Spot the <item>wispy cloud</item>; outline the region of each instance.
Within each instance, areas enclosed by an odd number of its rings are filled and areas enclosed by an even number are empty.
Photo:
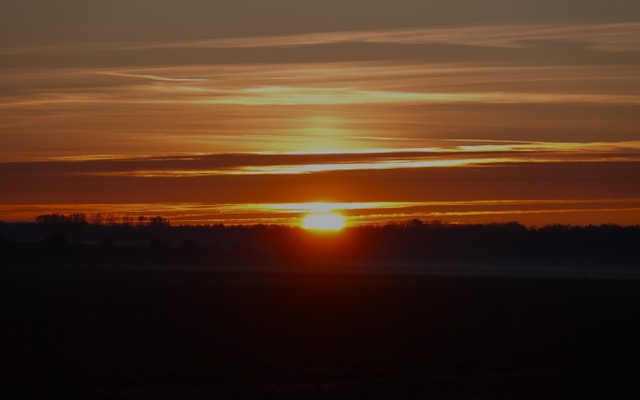
[[[272,175],[292,175],[350,171],[365,171],[463,167],[539,163],[640,162],[640,141],[617,142],[569,143],[539,142],[493,143],[477,143],[457,144],[453,142],[442,141],[443,147],[403,149],[375,149],[368,152],[363,150],[350,152],[291,153],[198,155],[132,159],[124,160],[116,158],[110,161],[101,156],[96,157],[86,156],[84,160],[62,164],[60,172],[64,174],[104,177],[164,178],[188,178],[213,176]]]
[[[424,63],[415,61],[409,62],[292,63],[120,68],[18,69],[4,71],[0,79],[0,148],[12,150],[0,153],[1,160],[41,159],[56,156],[82,156],[94,154],[159,154],[274,151],[278,152],[335,151],[397,147],[429,147],[428,139],[447,137],[529,139],[572,141],[628,140],[637,137],[640,94],[633,90],[640,82],[636,67],[629,65],[509,65],[505,63],[470,62]]]
[[[165,77],[156,75],[127,73],[111,71],[99,71],[94,73],[99,74],[111,76],[130,78],[142,79],[154,81],[167,82],[201,82],[207,80],[204,78],[179,78]]]
[[[552,40],[582,43],[600,51],[640,51],[640,23],[631,23],[560,25],[506,25],[424,28],[389,30],[332,32],[279,36],[219,39],[134,45],[123,47],[128,50],[138,50],[158,48],[246,48],[269,47],[287,47],[342,43],[383,43],[406,44],[449,44],[484,47],[511,48],[526,47],[528,41]]]
[[[474,103],[497,104],[520,103],[575,103],[640,104],[640,95],[572,94],[518,93],[427,93],[359,90],[351,88],[296,88],[276,86],[258,88],[242,89],[230,92],[226,91],[208,90],[209,95],[193,88],[169,89],[163,88],[159,90],[165,93],[179,91],[200,92],[201,97],[183,101],[198,104],[268,105],[344,105],[348,104],[433,103]]]
[[[497,48],[517,48],[526,47],[533,41],[559,41],[580,43],[596,50],[611,52],[640,51],[640,22],[592,24],[546,24],[524,25],[494,25],[441,27],[329,32],[308,33],[274,36],[240,37],[137,43],[83,43],[8,49],[0,54],[9,54],[76,51],[138,51],[158,49],[214,49],[239,48],[294,47],[346,43],[375,43],[398,44],[445,44]]]
[[[475,93],[432,93],[360,90],[352,88],[306,88],[275,86],[225,90],[183,86],[181,87],[141,87],[123,98],[117,92],[85,93],[47,93],[37,96],[0,101],[0,105],[7,107],[28,107],[40,105],[65,104],[117,104],[140,105],[194,104],[209,105],[270,106],[330,105],[401,104],[448,104],[453,103],[512,104],[587,104],[632,105],[640,105],[640,95],[632,94],[578,94],[493,92]]]
[[[413,168],[453,167],[514,162],[518,162],[518,159],[496,158],[482,159],[438,160],[391,160],[367,163],[348,163],[289,165],[251,166],[218,170],[214,169],[202,170],[143,170],[108,172],[96,172],[87,174],[98,176],[123,176],[147,178],[172,178],[230,175],[281,175],[304,174],[343,171],[363,171],[404,169]]]
[[[296,106],[405,104],[576,104],[640,105],[640,95],[624,89],[639,83],[635,68],[620,66],[583,66],[563,67],[497,66],[470,63],[435,65],[396,63],[331,63],[326,65],[310,64],[239,65],[226,66],[120,69],[79,69],[44,71],[9,71],[0,81],[9,89],[0,95],[0,104],[5,107],[23,107],[92,104],[119,104],[139,107],[165,105]],[[606,91],[598,84],[605,79],[609,83]]]

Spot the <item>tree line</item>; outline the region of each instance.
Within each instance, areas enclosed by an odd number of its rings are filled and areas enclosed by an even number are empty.
[[[516,222],[504,223],[456,225],[432,221],[415,220],[381,226],[364,226],[348,228],[336,234],[318,234],[296,227],[276,225],[230,226],[220,225],[172,226],[163,219],[146,219],[144,224],[96,224],[95,219],[79,214],[62,215],[50,214],[38,217],[34,223],[0,223],[0,243],[7,254],[14,250],[14,260],[20,259],[20,252],[27,248],[38,250],[45,259],[54,252],[58,254],[69,254],[80,249],[84,252],[101,252],[98,258],[119,253],[124,258],[117,262],[123,264],[131,263],[124,254],[137,254],[136,263],[172,263],[176,265],[187,263],[204,266],[226,263],[266,265],[339,264],[394,265],[414,264],[418,265],[555,266],[640,268],[640,227],[612,225],[585,226],[551,225],[540,227],[528,227]]]
[[[36,223],[46,225],[77,224],[110,225],[150,226],[169,226],[170,222],[166,217],[156,216],[149,217],[143,215],[135,217],[129,215],[109,214],[102,214],[100,213],[88,215],[84,213],[73,213],[69,214],[50,214],[40,215],[35,218]]]

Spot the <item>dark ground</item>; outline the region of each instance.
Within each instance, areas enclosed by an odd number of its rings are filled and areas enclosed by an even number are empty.
[[[207,399],[211,398],[274,399],[636,399],[640,397],[640,283],[622,282],[470,279],[302,274],[261,275],[171,272],[55,272],[28,274],[4,271],[0,285],[2,346],[0,378],[1,399],[91,399]]]

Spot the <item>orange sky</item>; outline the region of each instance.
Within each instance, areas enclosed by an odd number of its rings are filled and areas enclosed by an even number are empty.
[[[455,222],[518,221],[529,224],[562,223],[640,223],[640,3],[620,0],[565,2],[511,0],[477,1],[355,1],[199,1],[139,0],[135,2],[8,0],[0,8],[0,220],[29,220],[40,213],[73,211],[164,215],[176,223],[296,223],[320,201],[348,215],[351,224],[378,223],[416,218]]]

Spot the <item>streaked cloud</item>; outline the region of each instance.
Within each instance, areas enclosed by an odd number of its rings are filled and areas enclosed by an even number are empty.
[[[188,105],[273,106],[331,106],[393,104],[403,105],[436,104],[583,104],[640,105],[640,95],[628,91],[628,85],[640,84],[640,79],[635,68],[622,66],[578,67],[501,67],[479,64],[449,64],[434,66],[415,64],[373,63],[332,63],[322,66],[314,64],[298,65],[266,65],[262,66],[145,68],[141,69],[34,71],[10,72],[0,81],[9,89],[0,96],[0,104],[5,107],[27,107],[95,105],[116,104],[140,107]],[[597,85],[602,79],[608,82],[607,91]]]
[[[559,41],[581,43],[596,50],[612,52],[640,51],[640,23],[634,22],[625,23],[589,24],[546,24],[524,25],[492,25],[413,28],[373,30],[307,33],[273,36],[263,36],[153,42],[127,43],[102,43],[53,45],[28,48],[17,48],[6,50],[2,54],[12,54],[46,52],[87,51],[139,51],[159,49],[215,49],[238,48],[294,47],[346,43],[383,43],[416,45],[433,44],[444,44],[481,47],[508,48],[523,48],[535,41]]]
[[[145,178],[173,178],[196,177],[226,175],[281,175],[304,174],[341,171],[359,171],[394,169],[422,168],[467,166],[498,163],[519,162],[515,159],[497,158],[482,159],[438,160],[387,160],[374,163],[346,163],[324,164],[288,165],[250,166],[217,170],[213,169],[205,170],[141,170],[110,172],[95,172],[86,174],[97,176],[123,176]]]
[[[421,149],[376,149],[371,151],[303,153],[253,155],[247,154],[238,159],[239,163],[232,165],[221,165],[216,162],[216,156],[199,156],[156,159],[157,170],[148,168],[151,160],[144,160],[130,164],[127,170],[113,170],[118,164],[113,164],[109,171],[78,172],[96,176],[122,176],[144,178],[183,178],[228,175],[287,175],[321,173],[341,171],[363,171],[432,168],[450,168],[501,164],[566,162],[570,163],[591,162],[640,162],[640,140],[631,142],[561,143],[546,142],[523,143],[468,144],[448,147]],[[253,164],[252,159],[262,159],[258,165]],[[300,162],[303,154],[305,162]]]
[[[432,138],[512,139],[573,141],[628,140],[637,137],[640,121],[636,116],[640,95],[629,89],[640,85],[637,69],[629,66],[538,66],[479,63],[445,63],[441,64],[364,62],[360,63],[326,63],[192,66],[129,68],[90,68],[9,70],[0,76],[0,84],[5,88],[0,95],[0,147],[13,150],[0,154],[2,160],[39,159],[60,156],[82,157],[93,154],[123,154],[128,155],[230,152],[269,152],[338,151],[392,147],[422,147]]]
[[[349,88],[311,88],[265,87],[234,90],[204,90],[196,88],[155,88],[157,94],[170,96],[154,96],[149,92],[145,98],[123,98],[115,95],[93,94],[48,94],[34,98],[13,100],[0,104],[5,107],[27,107],[60,104],[91,104],[158,105],[181,104],[224,105],[252,106],[327,105],[400,104],[444,104],[453,103],[514,104],[518,103],[549,104],[585,104],[640,105],[640,95],[572,94],[510,93],[414,93],[408,92],[356,90]]]
[[[129,78],[140,79],[145,79],[154,81],[167,82],[199,82],[207,80],[203,78],[173,78],[154,75],[137,74],[125,73],[112,71],[110,72],[97,72],[95,73],[106,75]]]
[[[406,44],[449,44],[484,47],[512,48],[527,47],[527,42],[545,40],[568,41],[582,43],[600,51],[640,51],[640,23],[632,23],[561,25],[506,25],[426,28],[387,30],[331,32],[277,36],[219,39],[132,45],[118,47],[127,50],[142,50],[160,48],[234,48],[285,47],[343,43],[383,43]]]
[[[0,172],[15,170],[17,179],[21,173],[29,177],[39,175],[57,179],[72,179],[76,177],[86,177],[98,179],[146,179],[152,181],[171,179],[175,180],[214,177],[246,177],[337,174],[344,172],[360,172],[442,169],[495,168],[509,166],[515,173],[520,165],[546,164],[555,165],[559,163],[582,165],[640,162],[640,141],[575,143],[547,142],[526,142],[441,140],[431,142],[432,146],[424,148],[394,148],[333,152],[314,152],[219,154],[208,155],[196,154],[156,157],[130,157],[99,155],[86,155],[82,157],[65,157],[46,162],[0,163]]]

